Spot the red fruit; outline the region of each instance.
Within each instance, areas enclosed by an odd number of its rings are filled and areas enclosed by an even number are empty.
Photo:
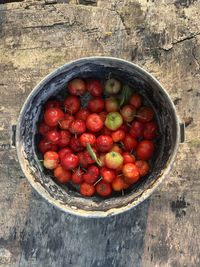
[[[141,122],[137,121],[133,121],[132,124],[130,131],[131,132],[129,132],[132,137],[136,138],[143,137],[144,128],[144,124]]]
[[[103,88],[101,84],[98,80],[91,80],[87,82],[87,88],[91,95],[95,97],[98,97],[102,95],[103,93]]]
[[[89,130],[92,132],[99,132],[103,127],[103,122],[101,118],[98,114],[94,113],[92,114],[90,114],[87,118],[86,122],[86,126],[88,129]]]
[[[95,191],[95,187],[92,185],[85,182],[83,182],[80,186],[80,191],[81,195],[89,197],[93,195],[94,195]]]
[[[129,153],[130,152],[125,152],[121,155],[123,155],[124,163],[123,161],[124,164],[129,163],[134,163],[135,161],[135,156]]]
[[[116,170],[116,171],[119,175],[120,172],[120,175],[123,167],[123,164],[121,164]]]
[[[58,133],[60,133],[60,138],[58,142],[58,144],[60,147],[64,147],[68,145],[70,141],[71,135],[69,132],[69,131],[62,130]]]
[[[44,116],[44,120],[47,125],[52,126],[52,127],[57,125],[59,121],[60,121],[64,118],[64,114],[62,110],[58,108],[49,108],[49,109],[45,111]]]
[[[122,189],[126,189],[131,185],[129,184],[128,183],[124,181],[124,188]],[[123,177],[124,179],[124,176]]]
[[[77,167],[79,163],[79,159],[75,154],[69,153],[70,154],[65,154],[61,160],[61,164],[64,169],[69,170],[73,169]]]
[[[134,106],[130,105],[127,105],[123,106],[120,112],[124,120],[125,121],[127,122],[131,122],[133,120],[136,113],[136,110]]]
[[[144,139],[146,139],[150,140],[155,138],[158,134],[158,128],[157,124],[153,121],[151,122],[145,123],[143,137],[144,135]]]
[[[61,102],[57,100],[49,100],[45,103],[44,108],[45,111],[50,108],[60,108],[61,106]]]
[[[46,134],[46,137],[48,141],[54,144],[58,144],[59,139],[61,138],[60,134],[61,133],[56,130],[50,130],[52,131],[48,131]]]
[[[136,150],[136,155],[139,159],[143,160],[147,160],[151,158],[154,152],[155,148],[155,146],[153,142],[149,140],[144,140],[140,142],[139,142],[138,146]]]
[[[76,78],[72,80],[68,83],[68,90],[71,95],[77,95],[75,96],[83,95],[86,91],[86,85],[85,81],[79,78]]]
[[[48,151],[57,151],[58,147],[56,144],[53,144],[48,141],[49,140],[43,139],[39,142],[39,143],[38,147],[40,151],[43,154]]]
[[[104,101],[103,99],[99,97],[100,98],[94,98],[90,100],[88,104],[88,108],[91,112],[95,113],[99,113],[99,112],[103,111],[104,107]]]
[[[77,154],[78,158],[79,158],[79,162],[81,166],[81,167],[86,168],[88,167],[88,162],[86,161],[85,154],[84,152],[81,152]]]
[[[154,113],[153,109],[150,107],[142,106],[144,107],[142,107],[138,110],[137,115],[138,121],[142,122],[143,123],[149,122],[153,119]]]
[[[100,171],[100,173],[103,179],[103,181],[110,183],[113,183],[111,182],[115,179],[116,175],[115,171],[106,167],[102,167]]]
[[[80,134],[84,133],[86,130],[86,126],[84,121],[82,120],[74,120],[71,124],[69,129],[71,133],[79,135]]]
[[[42,121],[39,125],[38,129],[39,133],[43,135],[44,137],[48,131],[56,129],[54,128],[56,127],[51,127],[44,122]]]
[[[66,147],[65,148],[61,148],[63,149],[59,150],[58,154],[60,159],[60,161],[63,157],[64,156],[67,154],[72,153],[72,150],[70,148]]]
[[[132,163],[127,163],[123,166],[122,170],[124,177],[125,182],[128,182],[126,183],[131,184],[137,182],[140,177],[139,171],[136,165]]]
[[[69,181],[71,177],[71,172],[67,170],[66,170],[60,165],[58,165],[54,170],[54,176],[56,177],[56,181],[60,183],[65,183]]]
[[[50,160],[59,160],[59,156],[58,153],[57,153],[54,151],[49,151],[45,153],[44,156],[44,160],[47,160],[45,159]]]
[[[99,159],[101,163],[101,166],[104,166],[105,164],[104,157],[105,159],[105,153],[101,153],[99,156]]]
[[[113,131],[109,130],[105,125],[101,131],[101,134],[104,135],[109,135],[110,136],[112,132]]]
[[[98,178],[99,174],[99,170],[97,166],[93,165],[90,165],[87,170],[87,172],[83,174],[83,180],[89,184],[92,184],[96,182]]]
[[[142,160],[139,160],[135,162],[135,164],[137,167],[139,171],[141,177],[146,175],[150,170],[149,164],[147,162]]]
[[[84,160],[88,163],[86,164],[91,164],[95,163],[95,160],[92,159],[88,151],[87,150],[83,152],[84,154]],[[96,153],[96,149],[94,148],[92,148],[94,152],[95,153]]]
[[[105,156],[105,163],[106,167],[110,168],[111,169],[116,169],[120,167],[123,163],[123,157],[119,153],[111,151],[112,152],[107,153]]]
[[[113,141],[111,137],[106,135],[101,135],[97,138],[96,143],[97,149],[101,152],[106,152],[110,151],[113,145]]]
[[[122,124],[122,125],[119,129],[123,130],[126,134],[127,133],[130,131],[130,127],[128,125],[124,124]]]
[[[107,113],[106,111],[103,111],[99,113],[99,115],[101,118],[103,122],[104,123],[106,119]]]
[[[83,171],[78,168],[79,169],[76,169],[72,175],[71,179],[74,184],[81,184],[83,181],[83,173],[84,175]]]
[[[131,134],[126,134],[126,135],[123,141],[124,146],[125,150],[130,151],[133,149],[136,149],[138,144],[137,140],[130,135]]]
[[[122,153],[122,149],[118,146],[120,145],[114,144],[112,148],[111,147],[111,151],[120,153],[121,154]]]
[[[77,96],[71,95],[67,97],[64,102],[64,107],[67,112],[71,115],[75,113],[80,109],[80,104],[81,106],[80,100]]]
[[[114,142],[118,142],[124,139],[125,137],[125,132],[123,130],[120,129],[116,130],[114,133],[113,131],[111,135]]]
[[[91,157],[87,150],[84,150],[86,151],[77,154],[78,158],[79,158],[79,162],[81,166],[81,167],[86,168],[87,168],[89,164],[92,164],[96,162],[91,158]],[[96,154],[96,151],[93,147],[93,150]]]
[[[71,137],[71,139],[69,144],[70,148],[74,151],[72,152],[80,152],[84,150],[84,148],[82,144],[81,143],[79,138]]]
[[[59,121],[59,125],[61,129],[66,130],[68,130],[71,124],[74,120],[74,117],[73,116],[69,114],[65,114],[65,116],[63,120]]]
[[[132,95],[130,99],[129,103],[137,109],[141,107],[142,103],[142,96],[139,94],[136,93]]]
[[[82,146],[86,147],[86,145],[87,143],[91,145],[91,146],[95,145],[96,141],[96,139],[95,135],[94,135],[90,133],[83,133],[80,137],[80,141],[82,145]]]
[[[105,108],[107,112],[114,112],[119,110],[119,104],[117,99],[113,97],[109,97],[111,98],[107,98],[105,101]]]
[[[90,111],[86,108],[80,110],[76,113],[75,117],[77,120],[81,120],[86,121],[87,118],[90,113]]]
[[[104,182],[105,181],[100,181],[96,186],[96,191],[98,194],[99,195],[103,197],[107,197],[108,196],[112,193],[112,189],[110,183]]]
[[[44,155],[44,159],[43,163],[44,167],[51,170],[56,168],[58,165],[59,161],[59,157],[58,153],[57,153],[54,151],[47,151],[47,153],[46,151]]]
[[[112,187],[114,191],[120,191],[124,189],[124,181],[122,177],[123,176],[118,176],[113,180],[112,185]]]

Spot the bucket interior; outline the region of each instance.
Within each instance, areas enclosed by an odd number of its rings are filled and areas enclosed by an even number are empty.
[[[134,65],[124,61],[116,60],[109,58],[103,58],[99,59],[90,59],[80,60],[63,66],[45,78],[35,89],[28,98],[23,107],[18,126],[19,127],[17,143],[19,160],[26,175],[28,174],[28,178],[32,179],[32,183],[40,184],[43,189],[40,193],[47,198],[50,196],[56,201],[67,207],[71,207],[87,211],[106,211],[110,209],[122,207],[131,203],[145,194],[148,190],[155,186],[156,182],[161,178],[165,170],[171,162],[171,158],[176,148],[177,138],[177,117],[173,106],[168,96],[158,83],[149,75],[141,69]],[[129,189],[125,191],[125,194],[117,193],[106,199],[95,196],[91,198],[85,198],[81,196],[73,186],[62,186],[55,183],[51,176],[50,172],[46,171],[40,162],[41,156],[37,149],[38,138],[37,129],[38,121],[40,121],[42,112],[42,107],[47,100],[54,97],[62,97],[66,95],[67,91],[67,82],[75,77],[86,78],[96,78],[105,81],[110,77],[119,79],[125,84],[129,85],[136,92],[142,94],[146,102],[153,107],[159,127],[159,136],[156,141],[156,152],[151,162],[151,173],[141,179]]]

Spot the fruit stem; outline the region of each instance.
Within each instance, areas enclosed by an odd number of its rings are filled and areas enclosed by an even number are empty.
[[[65,114],[66,112],[66,111],[70,112],[72,116],[72,110],[66,107],[65,107],[64,111],[65,109]]]
[[[104,177],[101,177],[92,185],[96,186],[96,184],[100,182],[103,178]]]
[[[62,125],[60,121],[58,121],[59,126],[62,128]]]

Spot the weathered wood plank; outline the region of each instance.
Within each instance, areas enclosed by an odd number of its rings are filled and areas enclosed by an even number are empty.
[[[63,0],[47,1],[29,1],[0,5],[0,68],[1,72],[0,85],[0,191],[0,266],[12,267],[81,266],[105,266],[180,267],[198,267],[200,263],[199,253],[200,241],[198,230],[200,223],[199,173],[200,165],[200,122],[199,115],[200,93],[199,89],[200,77],[200,30],[199,17],[200,1],[166,0],[160,1],[126,0],[67,1]],[[149,70],[165,87],[174,101],[181,119],[187,123],[187,142],[180,147],[176,163],[169,177],[152,196],[149,200],[130,212],[112,218],[101,220],[86,220],[67,215],[54,208],[33,192],[23,175],[18,164],[15,150],[10,147],[10,135],[11,125],[15,124],[22,104],[31,90],[44,76],[57,67],[72,59],[91,55],[110,55],[131,60]]]

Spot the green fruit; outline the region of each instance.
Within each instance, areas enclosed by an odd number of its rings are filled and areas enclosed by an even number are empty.
[[[121,113],[115,112],[111,112],[107,114],[105,122],[105,126],[109,129],[114,131],[118,129],[123,123],[123,119],[121,115],[119,114]]]
[[[112,78],[112,79],[107,80],[105,84],[105,91],[110,94],[117,94],[121,89],[121,85],[120,81],[119,81],[116,79]]]

